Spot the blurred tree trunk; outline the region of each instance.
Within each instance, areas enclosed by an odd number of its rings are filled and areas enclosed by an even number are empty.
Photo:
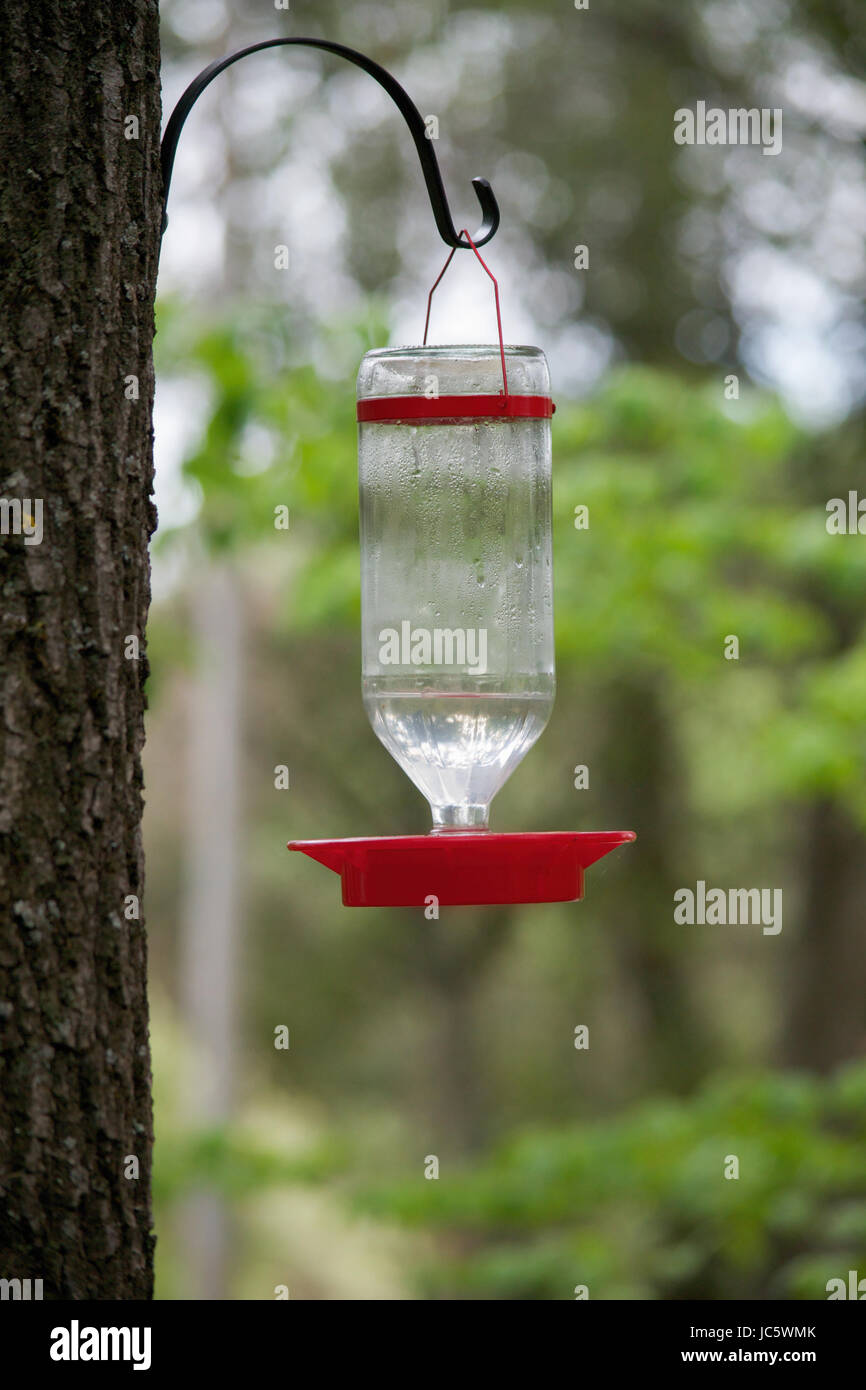
[[[830,800],[822,800],[809,807],[805,816],[805,844],[801,859],[805,875],[804,899],[792,975],[787,993],[787,1013],[782,1041],[782,1064],[827,1071],[866,1052],[866,954],[862,926],[866,887],[863,834],[843,809]]]
[[[829,794],[812,801],[802,813],[798,860],[803,876],[802,906],[790,976],[786,981],[785,1012],[780,1042],[782,1063],[827,1071],[866,1052],[866,940],[862,927],[866,888],[866,839],[847,808]],[[810,460],[805,492],[808,503],[823,503],[822,480],[831,468],[855,486],[861,472],[862,420],[856,418],[822,440],[815,458]],[[832,634],[832,655],[843,663],[861,642],[862,604],[858,596],[837,592],[814,582],[805,589]]]
[[[150,1185],[151,1113],[141,846],[144,636],[149,598],[148,538],[153,528],[151,434],[153,309],[160,224],[158,7],[156,1],[45,0],[0,11],[2,169],[0,204],[4,258],[0,366],[4,411],[0,498],[21,500],[33,534],[0,534],[2,717],[0,724],[0,1085],[0,1276],[43,1279],[45,1298],[146,1299],[153,1289]]]
[[[237,1051],[236,1009],[240,739],[240,674],[242,654],[242,606],[237,577],[227,562],[217,562],[198,571],[192,611],[192,628],[199,661],[190,706],[188,757],[187,887],[184,913],[181,976],[184,1017],[189,1026],[194,1061],[186,1113],[201,1129],[221,1129],[231,1117],[234,1093],[234,1061]],[[229,1217],[222,1197],[203,1186],[191,1194],[184,1213],[189,1298],[201,1300],[225,1299],[230,1250]]]
[[[606,691],[609,735],[602,758],[610,790],[606,802],[615,826],[634,829],[638,838],[622,883],[617,909],[609,909],[610,931],[629,988],[641,1011],[650,1083],[678,1091],[686,1090],[705,1073],[710,1051],[706,1029],[692,995],[688,975],[688,953],[681,928],[673,923],[673,892],[684,880],[682,846],[686,804],[677,751],[663,693],[648,681],[619,679]]]
[[[218,558],[197,567],[190,609],[191,634],[198,659],[191,702],[187,757],[188,791],[185,855],[186,886],[183,919],[180,982],[184,1019],[188,1026],[193,1058],[187,1112],[192,1123],[205,1131],[223,1130],[233,1118],[235,1098],[235,1061],[238,1045],[237,998],[237,949],[239,925],[239,808],[241,745],[241,679],[244,614],[239,576],[229,561]],[[231,1215],[225,1196],[203,1183],[189,1193],[182,1209],[186,1282],[190,1299],[215,1301],[227,1298],[233,1249]],[[243,266],[252,258],[255,237],[245,210],[239,210],[229,195],[235,180],[245,171],[238,163],[232,115],[236,104],[236,70],[221,77],[221,99],[215,118],[226,151],[223,172],[216,193],[225,230],[221,291],[229,304],[242,293]],[[223,34],[211,45],[211,61],[225,51]]]
[[[432,1006],[430,1073],[433,1084],[430,1111],[430,1144],[445,1143],[461,1157],[481,1152],[490,1141],[489,1086],[479,1047],[478,1000],[488,972],[511,939],[512,908],[488,907],[469,912],[444,909],[440,921],[410,922],[418,937],[413,962],[425,996]]]

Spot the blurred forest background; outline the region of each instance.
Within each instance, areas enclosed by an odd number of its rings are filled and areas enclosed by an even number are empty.
[[[411,141],[393,105],[366,75],[307,49],[257,55],[220,77],[198,104],[181,142],[163,251],[157,345],[158,531],[151,626],[146,825],[156,1107],[157,1270],[161,1297],[570,1299],[584,1285],[592,1298],[826,1298],[826,1280],[866,1269],[866,745],[865,538],[827,533],[826,503],[864,485],[866,16],[860,0],[620,0],[578,11],[568,0],[367,3],[162,0],[166,115],[188,81],[215,56],[278,33],[322,36],[359,47],[391,69],[440,130],[437,151],[458,226],[478,222],[469,177],[488,176],[502,205],[502,229],[485,254],[500,280],[506,339],[546,350],[553,378],[557,702],[551,725],[494,803],[494,829],[634,828],[639,839],[590,870],[582,904],[421,912],[343,910],[333,874],[284,850],[287,839],[426,831],[428,808],[370,731],[361,703],[354,376],[367,347],[419,340],[426,292],[444,260]],[[783,108],[783,151],[675,145],[673,112],[696,104]],[[782,888],[784,928],[676,925],[673,892],[701,879],[710,886]],[[434,312],[435,340],[489,342],[495,331],[488,283],[470,257],[456,256]],[[740,660],[724,660],[726,635],[739,636]],[[290,529],[274,528],[276,506],[289,506]],[[578,505],[589,506],[589,530],[573,526]],[[589,268],[575,269],[575,246],[589,247]]]

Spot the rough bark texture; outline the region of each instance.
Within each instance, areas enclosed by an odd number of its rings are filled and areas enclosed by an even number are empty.
[[[127,915],[143,891],[141,843],[144,635],[149,595],[148,538],[153,528],[151,427],[153,306],[160,220],[158,4],[154,0],[42,0],[0,9],[0,45],[4,70],[0,98],[0,239],[4,264],[0,297],[0,393],[3,399],[0,499],[43,499],[43,538],[30,546],[19,533],[0,534],[0,1138],[0,1278],[44,1279],[44,1298],[147,1298],[153,1285],[149,1185],[152,1130],[143,920]],[[138,377],[139,400],[125,398],[130,376]],[[124,124],[129,115],[139,118],[138,139]],[[133,659],[128,638],[138,637],[142,659]]]

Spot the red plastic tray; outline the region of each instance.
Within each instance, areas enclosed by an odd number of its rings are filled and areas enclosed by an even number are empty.
[[[390,906],[425,907],[432,897],[444,906],[576,901],[583,897],[585,869],[618,846],[636,839],[633,831],[539,832],[502,834],[461,832],[408,836],[289,842],[288,849],[304,853],[341,875],[344,906],[386,907]]]

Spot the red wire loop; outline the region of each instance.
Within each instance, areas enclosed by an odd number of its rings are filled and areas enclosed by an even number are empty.
[[[503,395],[508,400],[508,386],[498,284],[497,280],[481,256],[467,229],[462,229],[460,234],[465,237],[484,271],[493,283],[503,383]],[[448,268],[457,248],[455,247],[450,252],[443,267],[428,294],[427,307],[423,339],[423,345],[426,346],[431,312],[432,297]]]

